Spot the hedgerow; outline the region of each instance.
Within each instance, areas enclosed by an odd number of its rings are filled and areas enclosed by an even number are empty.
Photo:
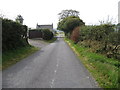
[[[79,36],[80,41],[79,42],[80,44],[90,48],[93,50],[93,48],[95,52],[105,54],[106,56],[111,58],[112,57],[117,58],[115,59],[120,59],[120,30],[118,31],[116,31],[115,26],[116,25],[103,24],[105,25],[91,26],[87,26],[81,27],[80,34],[80,38]]]
[[[16,49],[16,48],[28,45],[27,36],[27,26],[25,25],[21,25],[21,24],[11,20],[7,19],[2,19],[2,51],[4,52],[8,50]]]

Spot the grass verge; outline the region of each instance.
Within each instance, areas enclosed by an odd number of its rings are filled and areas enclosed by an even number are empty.
[[[4,53],[2,53],[2,70],[3,70],[9,67],[14,64],[15,64],[26,57],[39,50],[38,48],[34,47],[29,45],[29,46],[19,48],[15,50],[11,50]]]
[[[120,75],[118,73],[120,72],[119,68],[120,66],[120,62],[114,59],[111,59],[104,56],[100,54],[89,52],[89,48],[86,48],[77,44],[75,44],[71,41],[72,40],[66,39],[65,40],[68,44],[78,56],[82,62],[89,71],[91,73],[98,83],[100,87],[105,88],[118,88],[120,85]]]

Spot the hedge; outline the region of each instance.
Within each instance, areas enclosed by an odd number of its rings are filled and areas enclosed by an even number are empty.
[[[49,40],[53,38],[53,33],[48,29],[42,29],[42,38],[45,40]]]
[[[25,25],[21,25],[21,24],[11,20],[7,19],[2,19],[2,51],[4,52],[8,50],[17,49],[15,48],[21,47],[27,45],[28,45],[27,36],[27,26]]]

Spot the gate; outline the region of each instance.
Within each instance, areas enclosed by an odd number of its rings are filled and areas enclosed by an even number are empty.
[[[39,30],[29,30],[29,39],[36,38],[42,38],[42,32]]]

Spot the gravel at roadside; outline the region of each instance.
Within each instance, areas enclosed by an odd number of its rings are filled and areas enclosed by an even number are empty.
[[[36,47],[41,48],[48,45],[49,43],[43,41],[39,38],[35,39],[28,39],[29,44]]]

